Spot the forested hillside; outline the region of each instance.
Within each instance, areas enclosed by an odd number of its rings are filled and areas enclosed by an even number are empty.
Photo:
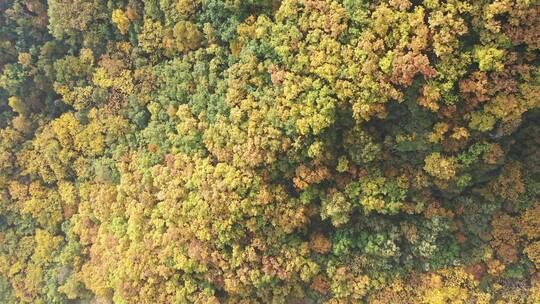
[[[0,5],[0,303],[210,303],[281,303],[292,304],[329,303],[434,303],[540,303],[540,1],[536,0],[129,0],[1,0]]]

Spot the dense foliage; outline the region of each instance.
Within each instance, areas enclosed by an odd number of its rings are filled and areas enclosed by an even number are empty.
[[[0,2],[0,303],[473,303],[540,303],[540,0],[373,0],[4,0]]]

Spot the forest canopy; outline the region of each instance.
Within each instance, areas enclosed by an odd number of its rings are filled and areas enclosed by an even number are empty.
[[[540,303],[540,1],[534,0],[92,0],[0,0],[0,303],[245,303],[382,303]]]

